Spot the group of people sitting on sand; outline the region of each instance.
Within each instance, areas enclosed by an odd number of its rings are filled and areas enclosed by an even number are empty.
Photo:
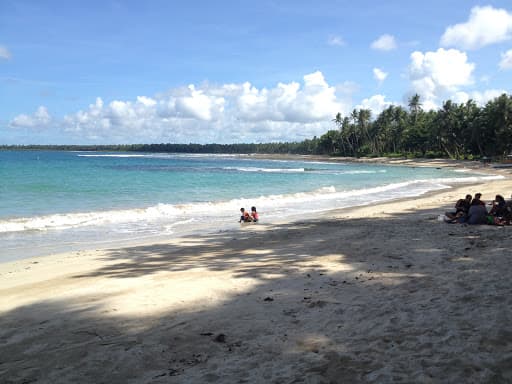
[[[259,218],[259,216],[255,206],[251,206],[251,213],[247,212],[244,207],[240,209],[241,215],[239,222],[241,223],[246,222],[258,222]]]
[[[512,218],[512,200],[506,201],[502,195],[496,195],[494,200],[488,205],[492,206],[487,210],[485,202],[481,200],[482,193],[476,193],[474,199],[470,194],[466,195],[464,199],[459,199],[455,205],[455,211],[447,212],[445,214],[445,221],[449,223],[480,224],[503,225],[510,225]]]

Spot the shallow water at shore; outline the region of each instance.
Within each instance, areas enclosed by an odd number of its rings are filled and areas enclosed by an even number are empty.
[[[380,164],[364,164],[295,160],[261,159],[248,156],[77,152],[8,151],[0,153],[3,174],[2,193],[3,198],[0,204],[0,239],[3,245],[0,255],[0,262],[64,251],[102,247],[117,243],[139,242],[171,237],[192,233],[203,233],[236,228],[239,207],[257,206],[263,221],[269,223],[289,218],[297,218],[328,210],[375,203],[400,198],[418,196],[427,192],[447,188],[452,184],[475,182],[500,177],[480,174],[469,170],[457,171],[432,167],[422,168],[388,166]]]

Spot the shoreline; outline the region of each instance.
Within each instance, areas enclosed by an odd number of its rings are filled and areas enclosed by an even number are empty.
[[[512,246],[512,227],[450,225],[437,221],[437,216],[452,208],[456,200],[467,193],[483,192],[483,200],[491,200],[497,192],[508,198],[512,192],[510,172],[491,170],[506,178],[478,184],[471,184],[374,205],[335,210],[306,219],[242,227],[236,230],[107,249],[66,253],[0,264],[0,327],[2,331],[0,381],[10,383],[29,381],[60,383],[85,381],[118,383],[245,382],[258,383],[303,381],[310,382],[400,382],[436,383],[453,382],[504,382],[512,380],[512,334],[508,328],[512,317],[511,281],[512,261],[508,252]]]
[[[180,227],[178,233],[158,234],[146,234],[124,238],[120,236],[113,239],[97,241],[92,241],[86,246],[82,240],[74,241],[70,239],[62,238],[60,242],[50,243],[46,241],[40,246],[45,251],[29,252],[28,258],[34,258],[59,253],[105,249],[115,247],[122,247],[128,244],[133,246],[155,242],[161,242],[168,238],[179,238],[187,235],[221,232],[236,230],[235,225],[228,225],[225,221],[223,226],[216,230],[210,228],[206,225],[197,224],[195,229],[185,229]],[[491,169],[477,162],[457,161],[438,159],[426,159],[413,161],[405,159],[369,158],[335,158],[337,162],[365,163],[411,167],[429,167],[438,169],[447,168],[456,168],[478,174],[490,174],[508,177],[511,172],[507,169]],[[327,156],[291,155],[247,155],[259,159],[309,161],[316,162],[332,162],[333,158]],[[287,221],[301,219],[301,215],[311,219],[324,216],[338,209],[347,210],[353,207],[347,207],[330,209],[329,207],[318,207],[318,210],[294,215],[283,219]],[[438,189],[427,192],[415,191],[421,195],[389,198],[389,202],[405,199],[415,199],[428,194],[441,192],[446,189]],[[4,258],[0,263],[18,260],[28,257],[20,254],[25,251],[8,248],[16,252]],[[454,183],[446,182],[449,188],[467,185],[475,182]],[[354,208],[366,206],[360,201],[352,201]],[[267,217],[267,223],[271,224],[276,222],[276,218]],[[382,204],[386,201],[377,201],[369,204]],[[377,200],[381,199],[377,196],[373,196]],[[85,232],[86,236],[91,236]]]
[[[453,167],[457,168],[461,167],[482,168],[490,168],[490,166],[479,161],[467,160],[456,160],[440,158],[426,159],[428,158],[411,158],[399,157],[395,158],[387,157],[340,157],[324,155],[306,155],[284,154],[246,154],[241,156],[261,159],[284,160],[296,160],[338,162],[374,164],[411,166],[414,167],[420,167],[424,166],[429,167]]]

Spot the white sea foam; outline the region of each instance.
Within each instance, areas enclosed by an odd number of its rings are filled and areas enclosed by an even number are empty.
[[[89,227],[93,226],[98,227],[106,226],[116,231],[135,232],[142,228],[147,232],[149,227],[154,227],[151,231],[167,231],[174,232],[175,228],[181,225],[189,225],[197,221],[221,222],[225,220],[229,221],[237,214],[239,207],[255,205],[264,210],[267,217],[281,217],[289,213],[295,213],[320,211],[356,205],[363,205],[403,197],[409,197],[419,195],[429,191],[449,188],[449,184],[460,183],[472,183],[484,180],[494,180],[504,178],[499,175],[486,175],[457,178],[442,178],[430,180],[418,180],[389,184],[371,188],[351,190],[338,190],[333,186],[323,187],[313,191],[288,194],[278,194],[262,196],[251,199],[235,199],[227,201],[193,203],[187,204],[159,204],[145,208],[118,210],[55,214],[43,216],[8,219],[0,220],[0,233],[7,233],[29,231],[63,230],[72,228]]]
[[[147,157],[146,155],[140,154],[79,154],[78,157],[103,157],[122,158],[136,158]]]
[[[118,158],[158,158],[162,159],[183,158],[210,158],[214,157],[223,158],[230,158],[237,157],[240,155],[234,154],[203,154],[181,153],[101,153],[95,152],[91,153],[87,153],[79,152],[81,153],[76,155],[79,157]]]
[[[224,167],[221,169],[228,170],[232,170],[242,172],[256,172],[279,173],[294,173],[313,172],[321,174],[322,173],[336,175],[348,175],[369,174],[386,173],[386,170],[343,170],[343,171],[327,169],[303,168],[274,168],[252,167]]]
[[[232,170],[244,172],[258,172],[279,173],[299,173],[307,171],[303,168],[273,168],[251,167],[224,167],[221,169],[228,170]]]
[[[388,171],[384,170],[348,170],[344,171],[330,171],[330,173],[338,175],[351,175],[366,174],[370,174],[385,173]]]

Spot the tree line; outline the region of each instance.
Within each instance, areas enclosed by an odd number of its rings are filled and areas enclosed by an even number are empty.
[[[338,129],[329,131],[320,137],[319,148],[323,153],[335,154],[343,156],[370,156],[403,155],[415,157],[448,157],[456,159],[466,158],[503,157],[512,153],[512,96],[503,94],[480,107],[472,100],[459,104],[449,100],[444,102],[439,110],[424,111],[421,106],[420,97],[417,93],[409,99],[408,108],[392,105],[386,108],[373,121],[370,109],[354,109],[350,115],[343,117],[339,112],[333,120]]]
[[[115,152],[120,151],[124,152],[177,153],[216,154],[250,154],[254,153],[261,154],[314,154],[318,153],[318,147],[319,139],[315,138],[312,140],[306,140],[302,142],[282,142],[270,143],[212,144],[174,144],[170,143],[150,144],[103,145],[0,145],[0,150],[51,150],[70,151],[110,151]]]
[[[472,100],[460,104],[447,100],[439,110],[423,111],[420,97],[417,93],[408,100],[408,108],[392,105],[386,108],[373,119],[371,109],[354,109],[349,116],[342,116],[340,112],[332,119],[334,128],[321,136],[299,142],[253,143],[229,144],[174,144],[170,143],[152,144],[108,145],[3,145],[0,149],[31,150],[30,149],[96,151],[128,151],[147,152],[237,154],[253,153],[266,154],[317,154],[354,157],[367,156],[447,157],[456,159],[467,158],[502,157],[512,154],[512,96],[503,94],[480,107]]]

